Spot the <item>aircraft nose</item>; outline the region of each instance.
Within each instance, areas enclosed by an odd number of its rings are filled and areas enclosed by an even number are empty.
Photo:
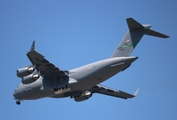
[[[19,94],[17,89],[15,90],[14,91],[13,95],[15,99],[18,99],[19,98]]]
[[[14,91],[13,95],[16,99],[17,95],[16,92]]]

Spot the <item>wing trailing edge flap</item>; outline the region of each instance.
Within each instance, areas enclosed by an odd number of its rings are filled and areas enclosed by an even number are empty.
[[[136,90],[134,94],[130,94],[119,90],[115,90],[101,85],[97,85],[93,87],[92,90],[93,93],[97,93],[106,95],[116,97],[125,99],[132,98],[137,96],[139,91],[139,88]]]

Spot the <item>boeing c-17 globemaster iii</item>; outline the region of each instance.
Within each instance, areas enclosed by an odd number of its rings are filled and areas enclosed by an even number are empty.
[[[21,68],[17,70],[17,75],[21,80],[22,83],[15,89],[13,95],[17,105],[19,105],[22,100],[33,100],[41,98],[49,97],[54,98],[61,98],[68,97],[72,98],[77,102],[83,101],[88,99],[93,95],[91,94],[97,93],[120,98],[126,99],[135,97],[138,93],[139,89],[136,90],[134,94],[130,94],[119,90],[115,90],[101,85],[101,83],[118,73],[128,68],[138,57],[130,56],[130,55],[144,34],[147,35],[159,37],[164,38],[168,38],[169,36],[163,34],[150,29],[151,25],[142,25],[136,21],[132,18],[126,19],[129,29],[118,46],[113,53],[111,57],[106,59],[102,60],[86,65],[70,70],[63,70],[57,67],[44,58],[44,56],[39,53],[35,50],[35,41],[33,42],[30,51],[26,54],[32,64],[28,66]]]

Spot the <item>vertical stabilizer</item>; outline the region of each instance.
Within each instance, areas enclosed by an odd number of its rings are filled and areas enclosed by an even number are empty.
[[[142,25],[136,21],[132,18],[127,18],[129,19],[126,19],[128,26],[129,30],[128,31],[125,35],[124,37],[114,52],[111,57],[117,57],[130,56],[130,54],[131,54],[133,50],[139,42],[141,38],[142,38],[144,34],[163,38],[168,38],[169,36],[163,34],[152,30],[148,28],[152,27],[150,26],[152,25]]]

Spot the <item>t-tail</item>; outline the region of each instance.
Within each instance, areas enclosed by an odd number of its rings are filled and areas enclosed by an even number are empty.
[[[168,38],[169,36],[163,34],[152,30],[148,28],[152,27],[150,26],[152,25],[142,25],[136,21],[132,18],[127,18],[129,19],[126,19],[128,26],[129,30],[128,31],[118,46],[114,52],[111,57],[113,58],[114,57],[123,57],[130,56],[130,54],[131,54],[133,50],[139,42],[141,38],[142,38],[144,34],[147,35],[158,37],[164,38]]]

